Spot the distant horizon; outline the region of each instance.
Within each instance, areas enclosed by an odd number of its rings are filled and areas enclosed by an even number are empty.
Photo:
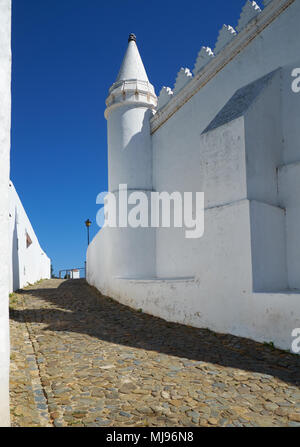
[[[85,220],[89,218],[92,222],[91,231],[91,241],[99,229],[95,221],[99,207],[96,203],[97,193],[107,190],[107,150],[106,121],[104,117],[105,103],[109,88],[116,79],[127,45],[128,34],[133,33],[137,36],[137,44],[150,81],[154,86],[158,96],[163,85],[173,88],[177,74],[181,67],[193,69],[198,53],[203,45],[214,48],[220,30],[224,23],[236,27],[245,0],[237,0],[230,5],[220,0],[213,0],[209,3],[194,2],[183,8],[182,2],[174,1],[152,2],[145,15],[138,0],[130,1],[130,9],[126,2],[116,1],[114,5],[95,1],[71,0],[49,1],[28,0],[25,2],[13,2],[12,29],[12,112],[11,177],[42,248],[50,258],[56,275],[59,270],[84,267],[87,239]]]

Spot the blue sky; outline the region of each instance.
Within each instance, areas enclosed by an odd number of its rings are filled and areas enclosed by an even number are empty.
[[[112,1],[84,0],[13,0],[12,35],[13,68],[12,75],[12,131],[11,176],[43,249],[51,257],[55,272],[64,268],[80,267],[84,265],[87,242],[84,221],[88,218],[92,220],[91,234],[92,238],[99,229],[96,224],[96,197],[98,193],[107,189],[107,154],[106,121],[103,116],[108,89],[116,78],[127,44],[128,33],[133,32],[137,37],[137,42],[149,79],[158,93],[163,85],[173,86],[178,70],[183,66],[193,68],[198,51],[203,45],[214,47],[219,31],[223,23],[236,26],[244,0],[177,1],[161,0],[116,0]]]

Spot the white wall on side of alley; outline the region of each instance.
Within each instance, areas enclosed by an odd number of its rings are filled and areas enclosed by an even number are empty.
[[[10,238],[9,236],[11,258],[10,269],[10,291],[16,290],[29,284],[33,284],[41,279],[49,279],[51,276],[51,262],[49,258],[40,246],[38,239],[12,182],[10,182],[9,187],[10,208],[9,217]],[[29,237],[31,242],[29,245],[26,238]]]
[[[11,0],[0,0],[0,108],[0,267],[0,370],[0,426],[9,426],[10,422],[9,411],[9,326],[8,305],[9,283],[9,258],[10,260],[9,245],[8,208],[9,162],[10,158],[10,137],[11,115]]]

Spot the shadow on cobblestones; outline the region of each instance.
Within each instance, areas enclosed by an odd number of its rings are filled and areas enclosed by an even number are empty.
[[[11,309],[11,319],[20,322],[39,323],[48,324],[44,330],[76,332],[88,335],[110,343],[124,345],[193,360],[214,363],[222,366],[241,369],[262,374],[271,375],[293,385],[300,386],[300,357],[250,340],[228,335],[214,333],[208,330],[189,327],[173,323],[135,311],[101,294],[83,280],[70,280],[62,282],[57,288],[35,288],[18,291],[22,294],[34,296],[39,302],[39,307],[44,300],[48,307],[23,310],[17,310]],[[49,303],[54,306],[49,309]]]

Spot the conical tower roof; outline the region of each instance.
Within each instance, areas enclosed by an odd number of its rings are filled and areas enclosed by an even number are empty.
[[[118,76],[116,80],[109,90],[109,94],[106,100],[106,107],[105,116],[107,119],[111,111],[119,107],[130,106],[139,107],[143,106],[151,109],[155,109],[157,105],[157,99],[154,88],[149,81],[140,55],[136,43],[136,38],[134,34],[129,34],[128,47],[123,60]]]
[[[123,60],[116,82],[127,80],[136,80],[149,82],[140,54],[138,48],[136,44],[136,38],[134,34],[130,34],[128,41],[128,47]]]

